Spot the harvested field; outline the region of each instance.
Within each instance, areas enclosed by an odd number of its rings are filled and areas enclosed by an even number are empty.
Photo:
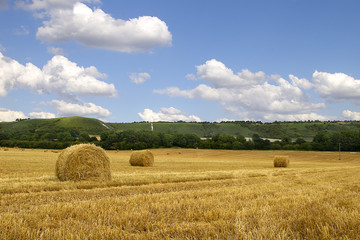
[[[0,230],[0,239],[160,239],[164,238],[185,239],[357,239],[360,231],[360,153],[342,153],[342,160],[338,161],[338,153],[327,152],[233,151],[182,149],[168,149],[152,150],[157,164],[148,168],[134,168],[129,165],[130,151],[107,151],[111,164],[112,180],[104,182],[85,181],[77,182],[59,182],[54,173],[54,167],[59,153],[41,150],[32,150],[10,149],[6,151],[0,151]],[[286,155],[292,160],[289,168],[274,168],[273,161],[276,155]]]

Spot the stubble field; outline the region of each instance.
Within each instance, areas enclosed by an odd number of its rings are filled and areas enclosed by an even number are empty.
[[[107,151],[111,161],[112,180],[107,182],[61,182],[56,179],[54,172],[58,151],[44,150],[0,149],[0,239],[359,239],[360,227],[360,153],[342,153],[340,161],[337,152],[224,151],[216,150],[178,149],[166,149],[152,150],[155,157],[154,167],[131,167],[128,163],[131,151]],[[290,160],[290,168],[273,168],[274,155],[288,155]]]

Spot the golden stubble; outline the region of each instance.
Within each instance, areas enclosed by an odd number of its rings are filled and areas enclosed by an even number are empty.
[[[130,151],[107,151],[111,161],[112,180],[107,182],[60,182],[55,177],[53,171],[58,154],[51,151],[11,149],[7,151],[0,151],[0,239],[207,239],[357,239],[360,231],[360,153],[343,153],[341,162],[336,153],[322,152],[236,151],[197,150],[193,149],[168,149],[152,150],[156,160],[153,167],[146,168],[129,166]],[[288,155],[292,164],[287,168],[273,168],[273,160],[276,155]]]

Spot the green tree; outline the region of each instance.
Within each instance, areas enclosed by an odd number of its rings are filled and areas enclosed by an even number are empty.
[[[300,145],[306,143],[306,141],[302,138],[300,137],[296,139],[295,143]]]

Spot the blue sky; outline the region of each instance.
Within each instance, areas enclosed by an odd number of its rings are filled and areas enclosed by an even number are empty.
[[[93,117],[112,122],[155,121],[188,121],[259,120],[265,122],[311,120],[360,120],[360,13],[360,1],[356,0],[199,0],[195,1],[143,0],[112,1],[88,0],[42,0],[14,1],[0,0],[0,121],[13,121],[17,118],[49,118],[71,116]]]

